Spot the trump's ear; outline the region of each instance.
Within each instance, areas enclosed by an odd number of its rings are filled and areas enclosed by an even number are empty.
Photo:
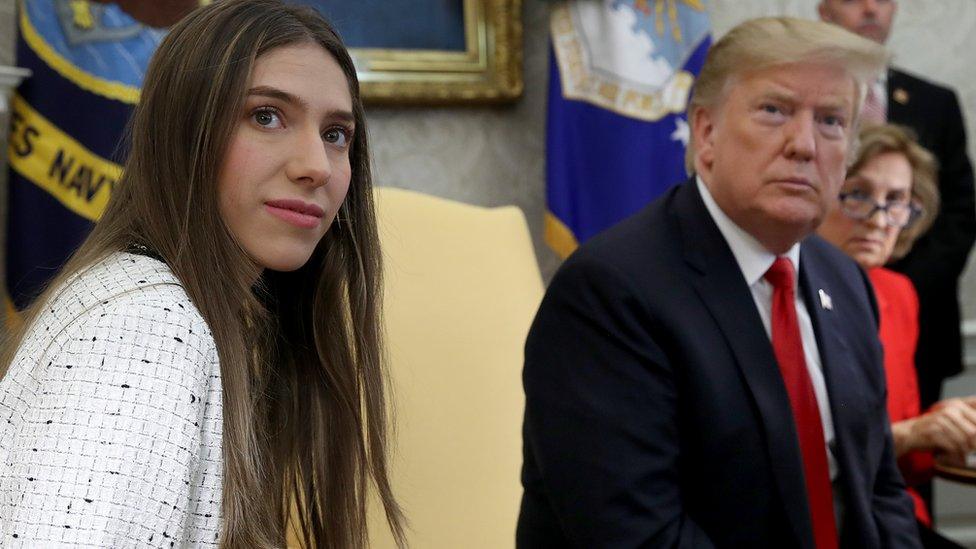
[[[696,173],[701,174],[710,173],[714,159],[714,140],[715,118],[710,108],[703,106],[695,106],[691,114],[692,137],[694,145],[694,164]]]

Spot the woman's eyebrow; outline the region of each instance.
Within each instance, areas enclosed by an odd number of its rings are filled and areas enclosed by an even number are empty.
[[[304,111],[309,111],[309,105],[307,101],[295,95],[280,89],[269,86],[258,86],[248,90],[247,96],[258,96],[276,99],[297,107]],[[340,109],[333,109],[324,114],[326,119],[336,119],[342,122],[351,124],[355,122],[355,116],[351,111]]]
[[[261,96],[280,100],[284,102],[298,107],[304,110],[308,110],[308,102],[299,97],[280,89],[268,86],[258,86],[248,90],[247,96]]]

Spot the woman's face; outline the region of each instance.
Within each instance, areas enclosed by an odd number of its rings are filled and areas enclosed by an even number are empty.
[[[819,234],[853,258],[865,269],[884,265],[891,255],[901,229],[888,223],[885,213],[877,209],[866,219],[853,219],[843,212],[839,201],[835,201],[831,209],[818,230]],[[876,156],[863,165],[858,172],[850,174],[843,185],[841,193],[848,193],[867,198],[879,205],[897,203],[906,204],[911,201],[912,181],[912,169],[907,159],[901,153],[889,152]]]
[[[316,43],[279,47],[256,59],[248,84],[243,110],[230,140],[218,180],[220,215],[237,241],[260,267],[280,271],[293,271],[305,264],[334,219],[350,185],[351,171],[349,156],[354,128],[352,101],[346,77],[335,59]]]

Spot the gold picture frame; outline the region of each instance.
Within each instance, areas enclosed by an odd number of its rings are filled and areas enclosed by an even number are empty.
[[[514,101],[521,96],[523,89],[521,0],[463,0],[465,51],[352,48],[351,52],[356,64],[364,99],[369,105],[430,105],[500,103]]]

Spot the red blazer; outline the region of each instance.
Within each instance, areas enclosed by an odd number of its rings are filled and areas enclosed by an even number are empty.
[[[887,408],[892,423],[920,416],[920,400],[914,360],[919,331],[918,316],[919,311],[918,298],[912,282],[905,275],[880,267],[868,270],[868,275],[876,294],[880,320],[879,334],[884,353],[884,365],[888,389]],[[908,490],[915,503],[915,513],[920,522],[931,526],[931,519],[919,494],[911,487],[931,478],[933,473],[933,460],[931,452],[911,452],[899,458],[898,464],[908,486]]]

